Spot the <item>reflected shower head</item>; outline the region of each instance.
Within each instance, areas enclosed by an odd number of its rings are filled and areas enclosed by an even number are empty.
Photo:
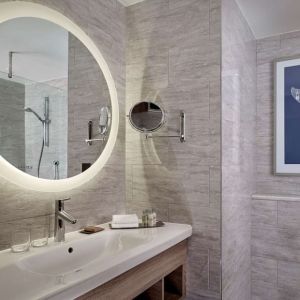
[[[29,107],[24,107],[24,111],[26,112],[30,112],[33,113],[43,124],[44,121],[34,110]]]

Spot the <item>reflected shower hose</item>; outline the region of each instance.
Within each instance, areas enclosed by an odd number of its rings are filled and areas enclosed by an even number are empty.
[[[45,141],[44,143],[44,137],[43,140],[42,145],[39,158],[38,164],[37,175],[39,179],[40,176],[40,169],[42,157],[43,155]]]

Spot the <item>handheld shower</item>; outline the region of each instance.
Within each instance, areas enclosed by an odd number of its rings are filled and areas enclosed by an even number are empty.
[[[35,111],[32,108],[28,107],[24,107],[24,111],[27,112],[33,113],[39,121],[41,121],[43,125],[44,134],[43,138],[45,146],[48,147],[49,147],[49,125],[51,122],[51,120],[49,118],[49,97],[45,97],[44,102],[44,119]]]
[[[49,118],[49,97],[45,97],[44,108],[44,114],[45,118],[44,119],[35,111],[32,108],[28,107],[24,107],[24,111],[27,112],[31,113],[42,123],[43,127],[43,137],[42,146],[39,158],[38,164],[38,168],[37,173],[38,173],[38,177],[40,177],[40,169],[42,157],[43,156],[44,146],[50,147],[49,146],[49,125],[51,121]]]
[[[42,123],[46,121],[42,119],[38,114],[39,113],[37,113],[32,109],[29,107],[24,107],[24,111],[26,112],[30,112],[34,114]]]

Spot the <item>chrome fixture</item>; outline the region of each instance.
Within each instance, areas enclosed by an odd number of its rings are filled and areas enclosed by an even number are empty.
[[[44,119],[41,118],[40,115],[31,108],[29,107],[24,107],[24,111],[27,112],[33,113],[40,122],[42,123],[43,127],[43,138],[41,150],[38,163],[38,167],[37,174],[39,178],[40,176],[40,169],[42,157],[43,156],[44,146],[49,147],[49,125],[51,122],[51,120],[49,118],[49,97],[45,97],[44,102]]]
[[[49,147],[49,125],[51,122],[51,120],[49,118],[49,97],[45,97],[44,102],[44,134],[45,146],[48,147]]]
[[[185,112],[181,111],[180,114],[179,135],[153,135],[153,133],[161,128],[165,124],[166,120],[166,114],[164,110],[156,103],[152,102],[147,102],[143,101],[145,102],[140,102],[136,104],[131,108],[128,116],[129,122],[134,129],[144,134],[145,134],[146,139],[153,138],[179,138],[181,143],[186,142],[186,134],[185,121],[186,117]]]
[[[30,112],[34,114],[38,119],[38,120],[42,122],[43,126],[44,134],[43,138],[44,140],[44,145],[48,147],[49,147],[49,125],[51,122],[51,120],[49,118],[49,97],[45,97],[44,102],[44,119],[36,112],[31,108],[30,107],[26,107],[24,108],[25,112]]]
[[[179,138],[181,143],[185,142],[186,141],[185,124],[185,114],[184,112],[180,112],[180,131],[179,135],[175,135],[163,136],[158,135],[146,134],[146,139],[151,138]]]
[[[156,103],[143,101],[136,104],[132,107],[128,115],[131,126],[136,130],[142,133],[146,134],[154,132],[158,130],[165,124],[166,120],[166,115],[164,109]]]
[[[26,107],[24,108],[25,112],[30,112],[33,113],[43,124],[44,120],[37,114],[39,113],[37,113],[32,109],[30,107]]]
[[[102,107],[99,112],[99,131],[100,135],[106,136],[109,130],[111,122],[111,113],[110,108],[106,106],[107,107]]]
[[[88,123],[88,139],[86,139],[86,143],[90,146],[92,145],[92,131],[93,133],[92,129],[93,125],[93,121],[91,119]]]
[[[99,121],[98,128],[99,132],[98,134],[102,137],[93,139],[93,122],[91,119],[88,123],[88,138],[84,141],[90,146],[94,143],[92,142],[101,141],[105,141],[110,128],[111,120],[111,113],[110,108],[106,106],[107,107],[102,107],[99,111]]]
[[[92,139],[86,139],[85,142],[90,146],[91,146],[93,142],[97,142],[100,141],[104,142],[106,140],[105,136],[104,138]]]
[[[9,54],[9,67],[8,78],[12,78],[13,75],[12,71],[12,67],[13,53],[15,52],[10,51]]]
[[[55,203],[55,219],[54,238],[55,242],[61,242],[65,241],[65,225],[64,221],[66,221],[72,224],[74,224],[78,221],[74,218],[64,210],[64,202],[68,200],[70,200],[70,197],[66,199],[56,200]]]
[[[59,162],[60,161],[56,160],[54,162],[53,160],[54,168],[54,180],[59,180]]]

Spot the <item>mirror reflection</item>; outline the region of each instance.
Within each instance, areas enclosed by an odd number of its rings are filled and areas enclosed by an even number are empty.
[[[137,130],[141,132],[148,133],[153,132],[159,129],[164,124],[165,120],[165,116],[164,112],[161,107],[157,104],[152,102],[140,102],[133,106],[129,114],[129,119],[132,126]]]
[[[0,24],[0,155],[16,167],[31,175],[47,179],[61,179],[74,176],[84,171],[92,165],[102,153],[109,135],[110,125],[110,100],[109,91],[103,74],[94,58],[86,47],[75,36],[53,23],[38,18],[17,18]],[[96,141],[88,143],[87,139]]]

